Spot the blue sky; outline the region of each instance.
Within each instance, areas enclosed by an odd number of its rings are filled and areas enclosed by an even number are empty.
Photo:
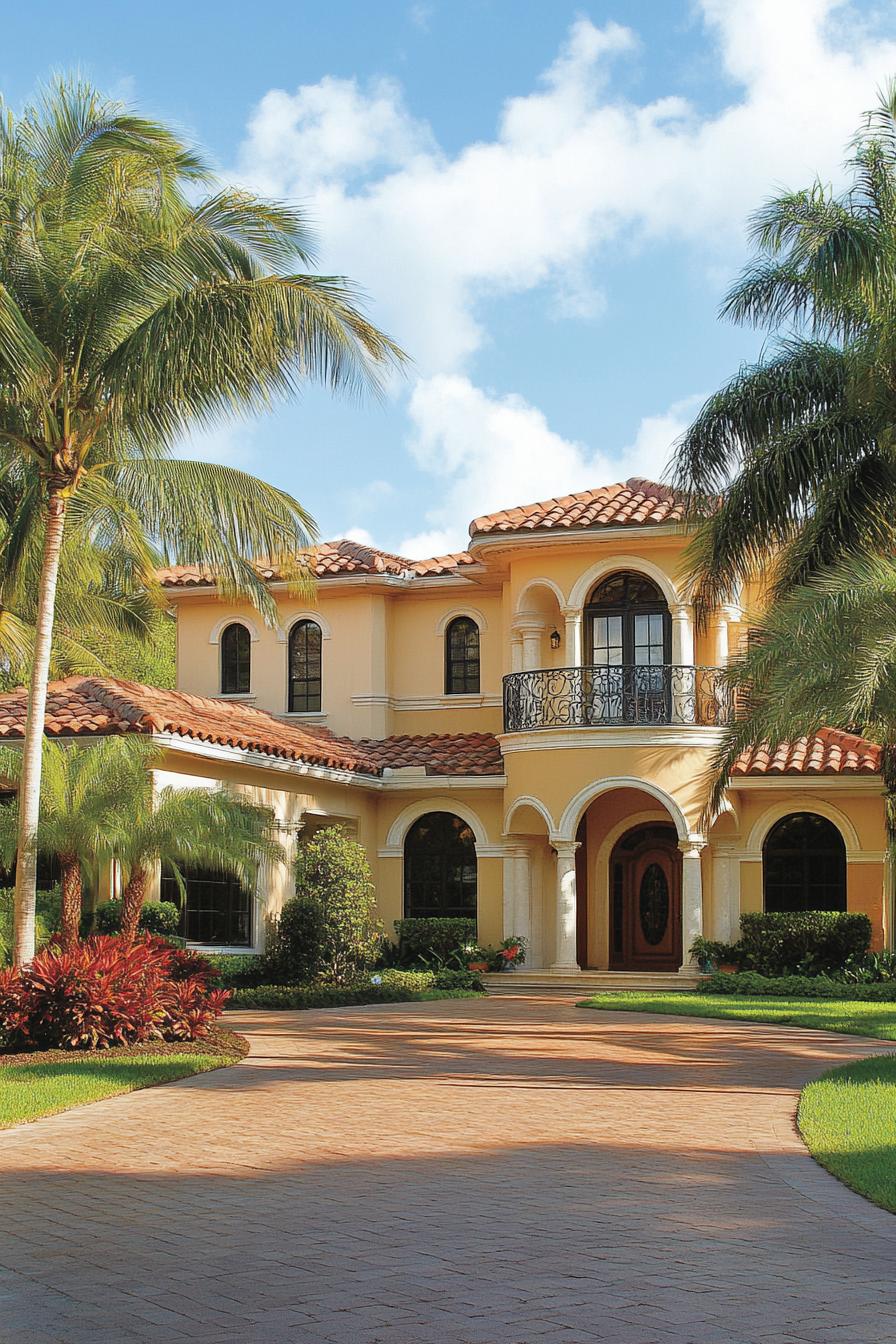
[[[845,145],[880,84],[896,74],[896,22],[891,5],[829,0],[621,0],[573,5],[560,0],[363,0],[158,3],[138,7],[84,0],[77,7],[36,2],[5,13],[0,88],[15,107],[53,70],[79,68],[103,88],[180,127],[201,145],[225,179],[303,205],[317,226],[322,270],[347,274],[367,291],[369,314],[404,346],[415,362],[382,402],[342,403],[315,389],[259,421],[223,427],[195,443],[196,452],[246,468],[291,490],[317,518],[322,536],[351,535],[416,556],[460,548],[474,514],[636,474],[657,475],[700,400],[761,349],[762,336],[717,321],[719,300],[748,255],[744,226],[749,212],[779,188],[841,178]]]

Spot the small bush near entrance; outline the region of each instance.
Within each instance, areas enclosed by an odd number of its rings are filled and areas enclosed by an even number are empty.
[[[323,972],[325,964],[325,917],[323,904],[315,897],[297,896],[285,902],[264,958],[258,960],[262,962],[261,970],[267,979],[289,984],[305,983],[316,980]]]
[[[438,964],[447,962],[458,955],[463,961],[463,950],[465,946],[475,944],[477,933],[475,920],[464,918],[405,918],[394,922],[399,942],[398,956],[400,964],[405,966]]]
[[[247,1008],[295,1009],[362,1005],[372,1003],[395,1003],[458,997],[471,997],[484,992],[481,980],[471,972],[445,970],[437,971],[388,969],[375,972],[354,983],[342,986],[322,985],[260,985],[253,988],[237,989],[227,1006],[234,1009]]]
[[[870,921],[865,914],[839,912],[807,911],[779,913],[750,913],[740,916],[741,938],[738,945],[740,966],[764,976],[806,975],[815,976],[841,971],[851,959],[864,957],[870,944],[872,931]]]
[[[177,936],[180,925],[180,912],[176,903],[165,901],[145,901],[141,909],[138,926],[141,932],[168,937]],[[92,930],[99,934],[118,934],[121,928],[121,901],[113,899],[98,905],[93,913]],[[82,922],[82,936],[91,932],[91,916],[87,914]]]

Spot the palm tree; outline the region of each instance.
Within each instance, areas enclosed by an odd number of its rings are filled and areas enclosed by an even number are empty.
[[[284,859],[283,847],[273,838],[274,817],[270,809],[254,804],[244,796],[226,789],[164,787],[156,798],[151,775],[136,756],[123,784],[114,815],[107,818],[112,832],[111,843],[125,880],[121,903],[121,937],[133,942],[151,874],[158,865],[169,867],[178,883],[182,899],[186,892],[180,865],[195,864],[236,875],[248,888],[254,886],[260,864]]]
[[[774,199],[754,217],[752,236],[758,253],[728,296],[721,311],[736,321],[766,327],[777,333],[777,344],[756,365],[745,367],[708,401],[678,446],[673,467],[674,484],[692,495],[692,515],[702,520],[689,554],[699,609],[715,606],[758,570],[770,576],[772,597],[779,597],[847,554],[892,550],[896,536],[896,389],[892,375],[896,354],[896,80],[881,96],[852,145],[850,188],[839,196],[821,184]]]
[[[149,762],[158,751],[153,744],[140,739],[108,738],[88,745],[44,739],[37,849],[57,856],[60,866],[61,906],[60,932],[63,946],[68,950],[77,942],[81,913],[83,882],[87,873],[96,881],[103,865],[113,859],[112,833],[109,822],[123,790],[137,770],[146,779]],[[0,859],[7,868],[15,861],[18,826],[18,802],[0,807]],[[20,747],[0,746],[0,776],[12,783],[20,783],[23,755]]]
[[[741,752],[756,742],[785,742],[831,725],[842,725],[881,745],[881,761],[891,845],[896,845],[896,563],[890,557],[870,555],[847,557],[770,607],[753,633],[749,648],[732,661],[725,675],[741,699],[741,712],[727,729],[715,756],[713,790],[707,816],[716,813],[734,764]]]
[[[230,467],[171,458],[170,447],[192,425],[207,425],[237,410],[259,410],[313,378],[337,390],[376,387],[382,375],[404,358],[398,348],[361,315],[353,289],[341,278],[308,274],[313,250],[303,216],[240,191],[217,189],[197,200],[212,181],[200,158],[166,127],[137,116],[80,82],[61,81],[19,117],[0,107],[0,473],[31,463],[40,478],[36,507],[43,535],[20,797],[15,949],[17,963],[33,956],[37,829],[42,738],[59,566],[67,517],[77,514],[84,532],[121,542],[149,585],[159,545],[164,561],[198,561],[214,569],[222,592],[246,594],[271,621],[273,603],[251,560],[261,556],[302,573],[296,558],[314,529],[310,519],[291,496]],[[13,575],[15,554],[4,557]]]

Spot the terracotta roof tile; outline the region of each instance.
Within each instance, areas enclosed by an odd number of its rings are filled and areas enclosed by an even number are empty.
[[[624,482],[508,509],[476,518],[470,526],[470,536],[487,533],[629,525],[640,526],[681,520],[684,515],[684,501],[667,486],[634,476]]]
[[[108,678],[72,677],[49,684],[46,731],[51,736],[171,733],[197,741],[255,751],[272,757],[379,777],[384,769],[423,764],[428,774],[490,775],[502,773],[502,758],[496,738],[485,733],[414,737],[407,736],[358,742],[333,735],[329,730],[285,721],[245,703],[215,699]],[[24,730],[27,696],[23,688],[0,696],[0,739],[21,738]]]
[[[747,749],[739,757],[732,770],[732,776],[831,775],[873,775],[881,773],[881,753],[879,747],[856,735],[833,729],[824,728],[812,735],[780,744],[772,749],[767,743]]]
[[[347,574],[427,577],[447,574],[476,562],[467,552],[463,552],[417,561],[382,551],[355,541],[343,539],[319,544],[306,554],[314,578],[320,579]],[[178,565],[158,570],[159,581],[167,588],[184,588],[213,585],[216,577],[210,569],[195,565]],[[281,571],[274,567],[258,564],[258,574],[267,581],[275,581],[282,577]]]

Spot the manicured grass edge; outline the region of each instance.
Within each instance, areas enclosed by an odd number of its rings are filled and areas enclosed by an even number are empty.
[[[144,1088],[158,1086],[235,1064],[249,1053],[249,1043],[243,1036],[221,1028],[216,1028],[206,1037],[198,1040],[172,1043],[152,1042],[134,1046],[121,1046],[99,1051],[70,1051],[58,1050],[13,1054],[0,1054],[0,1090],[4,1085],[3,1069],[12,1069],[17,1073],[16,1084],[24,1082],[19,1070],[33,1069],[35,1073],[61,1065],[76,1071],[80,1065],[95,1069],[109,1063],[115,1065],[157,1060],[171,1061],[175,1066],[165,1078],[153,1077],[149,1072],[145,1079],[118,1079],[110,1078],[110,1087],[96,1095],[60,1104],[41,1104],[32,1112],[19,1113],[5,1121],[0,1114],[0,1132],[50,1116]],[[177,1059],[183,1059],[183,1070],[176,1067]]]
[[[578,1002],[575,1006],[600,1011],[620,1011],[696,1018],[753,1022],[767,1026],[788,1026],[880,1040],[896,1040],[896,1005],[892,1002],[835,1000],[779,999],[766,995],[749,998],[727,995],[714,996],[675,990],[654,992],[624,991],[607,991]]]
[[[891,1213],[896,1211],[896,1054],[871,1057],[833,1068],[805,1086],[800,1097],[797,1118],[799,1133],[813,1159],[840,1182],[870,1202]]]

